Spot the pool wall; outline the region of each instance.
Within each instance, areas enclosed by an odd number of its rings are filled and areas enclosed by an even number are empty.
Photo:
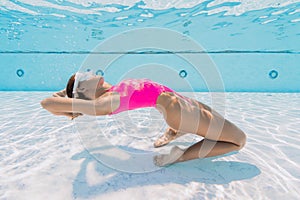
[[[205,3],[189,8],[160,10],[142,9],[136,5],[117,13],[102,13],[102,15],[88,14],[68,14],[64,17],[50,15],[33,15],[17,11],[1,9],[0,17],[0,91],[49,91],[62,89],[70,76],[81,68],[85,60],[95,47],[115,35],[129,30],[153,27],[169,29],[177,32],[197,42],[203,47],[203,52],[193,52],[193,54],[201,56],[205,54],[210,56],[221,76],[225,91],[234,92],[300,92],[300,36],[299,3],[245,12],[239,16],[228,15],[224,12],[209,15],[205,13],[199,14],[199,10],[205,10]],[[118,45],[110,50],[123,56],[111,65],[108,70],[99,65],[98,69],[103,70],[106,80],[113,84],[117,82],[123,77],[129,77],[128,72],[145,65],[149,66],[153,63],[170,68],[172,73],[167,75],[165,69],[153,71],[150,67],[140,71],[133,76],[140,78],[147,77],[163,82],[167,79],[166,83],[177,91],[210,91],[207,85],[206,78],[195,72],[193,68],[180,60],[176,54],[154,52],[150,54],[137,52],[120,52]],[[186,47],[181,50],[187,53],[191,53],[190,48]],[[184,69],[184,77],[179,76]],[[110,52],[97,52],[109,55]],[[38,10],[38,6],[29,8]],[[164,38],[153,38],[154,41]],[[235,3],[227,6],[235,7]],[[152,37],[150,33],[144,37]],[[42,8],[44,13],[49,11]]]

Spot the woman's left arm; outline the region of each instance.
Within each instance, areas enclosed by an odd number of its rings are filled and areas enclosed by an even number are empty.
[[[107,115],[111,113],[116,106],[119,106],[119,97],[115,95],[107,95],[109,96],[99,98],[94,100],[88,100],[69,98],[57,97],[53,97],[47,98],[42,101],[41,102],[42,107],[54,114],[65,115],[67,115],[62,113],[66,113],[77,114],[79,113],[81,114],[94,115],[92,116],[99,115]]]
[[[95,104],[93,100],[86,100],[70,98],[56,97],[50,97],[41,101],[41,106],[53,114],[58,115],[65,115],[70,117],[73,116],[73,113],[79,115],[78,113],[90,115],[96,115],[95,106]]]

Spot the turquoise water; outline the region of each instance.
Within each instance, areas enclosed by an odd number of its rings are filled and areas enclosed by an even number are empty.
[[[223,82],[226,91],[277,92],[300,92],[299,81],[300,73],[299,66],[300,38],[299,25],[300,21],[299,10],[300,4],[296,1],[225,1],[178,1],[174,2],[156,1],[91,1],[87,2],[78,0],[58,1],[29,0],[13,1],[3,0],[0,4],[0,63],[1,69],[0,90],[8,91],[13,90],[57,90],[63,88],[70,75],[81,68],[84,60],[100,44],[112,37],[121,33],[139,28],[155,27],[173,30],[199,43],[202,47],[202,52],[192,52],[196,55],[208,54],[214,62]],[[112,53],[123,55],[119,63],[113,63],[108,71],[100,63],[96,68],[104,71],[106,77],[113,83],[117,82],[114,72],[119,71],[118,76],[124,76],[130,70],[141,64],[156,63],[165,65],[175,70],[174,76],[178,77],[180,71],[184,69],[188,74],[183,80],[192,87],[181,87],[170,84],[174,89],[182,91],[209,91],[207,85],[197,82],[198,78],[202,83],[206,77],[200,78],[193,76],[192,68],[184,63],[177,62],[176,57],[172,52],[158,54],[155,49],[150,53],[131,51],[130,55],[121,48],[126,41],[106,51],[97,52],[108,56]],[[180,52],[191,52],[187,45]],[[148,77],[147,71],[139,77]],[[165,40],[165,38],[153,38],[153,40]],[[151,34],[142,36],[151,39]],[[157,74],[157,79],[162,80],[161,75]]]
[[[300,175],[300,83],[300,0],[229,0],[184,0],[180,1],[124,0],[0,0],[0,99],[2,103],[0,119],[0,199],[196,199],[299,199]],[[153,148],[153,143],[167,127],[161,115],[154,109],[146,108],[104,117],[83,116],[72,121],[68,118],[54,116],[39,106],[41,100],[52,95],[53,91],[64,88],[67,80],[75,71],[96,70],[113,84],[126,77],[150,78],[163,83],[185,95],[190,96],[214,108],[239,127],[247,134],[247,145],[239,152],[206,159],[198,159],[162,168],[153,165],[152,158],[154,154],[168,153],[174,145],[186,148],[202,138],[192,135],[186,135],[159,149]],[[110,152],[112,146],[119,150],[117,155]],[[104,139],[110,143],[110,149],[103,145]]]

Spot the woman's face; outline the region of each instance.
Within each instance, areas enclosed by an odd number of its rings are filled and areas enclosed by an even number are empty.
[[[96,98],[97,98],[97,91],[101,88],[103,87],[104,79],[103,77],[99,76],[95,76],[87,80],[79,82],[77,90],[77,92],[79,96],[79,98],[87,99],[92,100]]]

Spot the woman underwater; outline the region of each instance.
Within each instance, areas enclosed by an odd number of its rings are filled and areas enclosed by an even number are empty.
[[[179,162],[182,162],[194,159],[216,156],[239,150],[246,144],[246,137],[245,133],[208,106],[191,98],[185,97],[179,94],[165,86],[154,82],[148,79],[129,79],[121,81],[119,84],[113,86],[107,82],[105,82],[103,77],[94,75],[90,72],[79,73],[79,71],[69,79],[66,89],[56,93],[52,97],[44,99],[41,103],[42,107],[46,109],[54,115],[62,115],[74,118],[84,114],[97,116],[102,115],[111,115],[124,111],[147,107],[154,107],[162,114],[166,122],[169,126],[163,135],[158,138],[154,143],[154,147],[160,147],[167,144],[171,141],[187,133],[199,135],[205,138],[186,149],[182,149],[176,146],[172,148],[169,154],[163,154],[154,157],[154,163],[159,166],[163,166]]]

